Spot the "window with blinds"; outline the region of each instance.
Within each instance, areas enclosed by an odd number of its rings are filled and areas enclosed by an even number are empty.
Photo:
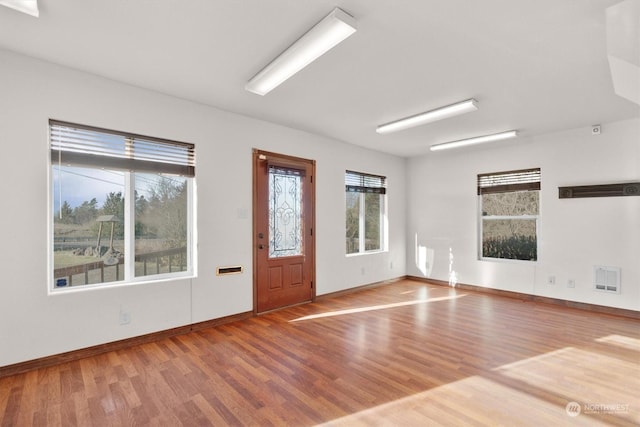
[[[345,176],[346,192],[369,193],[386,194],[386,177],[351,171],[346,171]]]
[[[537,234],[539,218],[539,193],[541,182],[540,168],[511,171],[479,174],[477,181],[477,192],[480,198],[479,207],[479,258],[484,259],[504,259],[533,261],[537,260]]]
[[[53,235],[51,248],[53,261],[52,288],[59,289],[80,286],[102,285],[114,282],[130,282],[194,274],[193,261],[193,182],[195,175],[195,146],[192,144],[52,120],[50,124],[50,143]]]
[[[384,218],[385,214],[386,177],[378,175],[356,172],[347,170],[345,174],[346,204],[346,255],[378,251],[384,250],[386,230]]]
[[[51,120],[50,125],[50,133],[51,155],[52,162],[59,162],[64,164],[115,169],[122,170],[166,173],[191,177],[195,176],[195,146],[190,144],[143,136]]]
[[[481,174],[478,175],[477,186],[478,194],[485,194],[505,192],[515,191],[540,190],[540,180],[541,182],[540,167],[533,169],[528,169],[504,172]]]

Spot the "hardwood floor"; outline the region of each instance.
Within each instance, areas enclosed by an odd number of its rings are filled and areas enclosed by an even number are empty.
[[[509,426],[594,425],[640,426],[640,323],[636,320],[453,289],[405,279],[397,283],[319,301],[208,329],[0,379],[0,426],[107,426],[132,425],[187,426],[260,425],[324,426],[497,425]]]

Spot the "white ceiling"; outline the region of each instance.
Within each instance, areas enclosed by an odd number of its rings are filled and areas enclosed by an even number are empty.
[[[529,136],[640,116],[640,106],[614,94],[607,58],[605,10],[620,0],[137,0],[41,0],[39,19],[0,6],[0,47],[138,86],[400,156],[412,156],[427,153],[431,144],[513,129]],[[359,31],[263,98],[243,90],[246,81],[336,6],[356,17]],[[393,134],[377,135],[375,126],[395,119],[474,97],[479,103],[479,111]]]

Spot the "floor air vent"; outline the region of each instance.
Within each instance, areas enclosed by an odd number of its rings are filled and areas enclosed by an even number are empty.
[[[594,290],[620,294],[620,267],[594,266]]]

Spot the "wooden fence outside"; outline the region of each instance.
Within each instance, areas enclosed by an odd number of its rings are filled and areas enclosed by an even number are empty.
[[[135,255],[135,263],[141,263],[142,276],[150,275],[150,271],[155,270],[155,274],[160,274],[162,268],[166,266],[169,273],[173,272],[176,266],[175,271],[184,271],[186,264],[187,247],[182,247],[165,250],[151,252]],[[66,279],[65,286],[73,286],[73,276],[82,274],[84,277],[84,284],[89,284],[89,274],[99,269],[100,281],[94,283],[101,283],[105,282],[105,270],[113,269],[111,276],[114,276],[116,281],[120,278],[121,270],[120,266],[124,264],[124,258],[119,258],[117,264],[107,265],[101,260],[89,263],[65,267],[54,269],[54,279],[57,284],[60,279]],[[167,263],[162,262],[166,259]]]

